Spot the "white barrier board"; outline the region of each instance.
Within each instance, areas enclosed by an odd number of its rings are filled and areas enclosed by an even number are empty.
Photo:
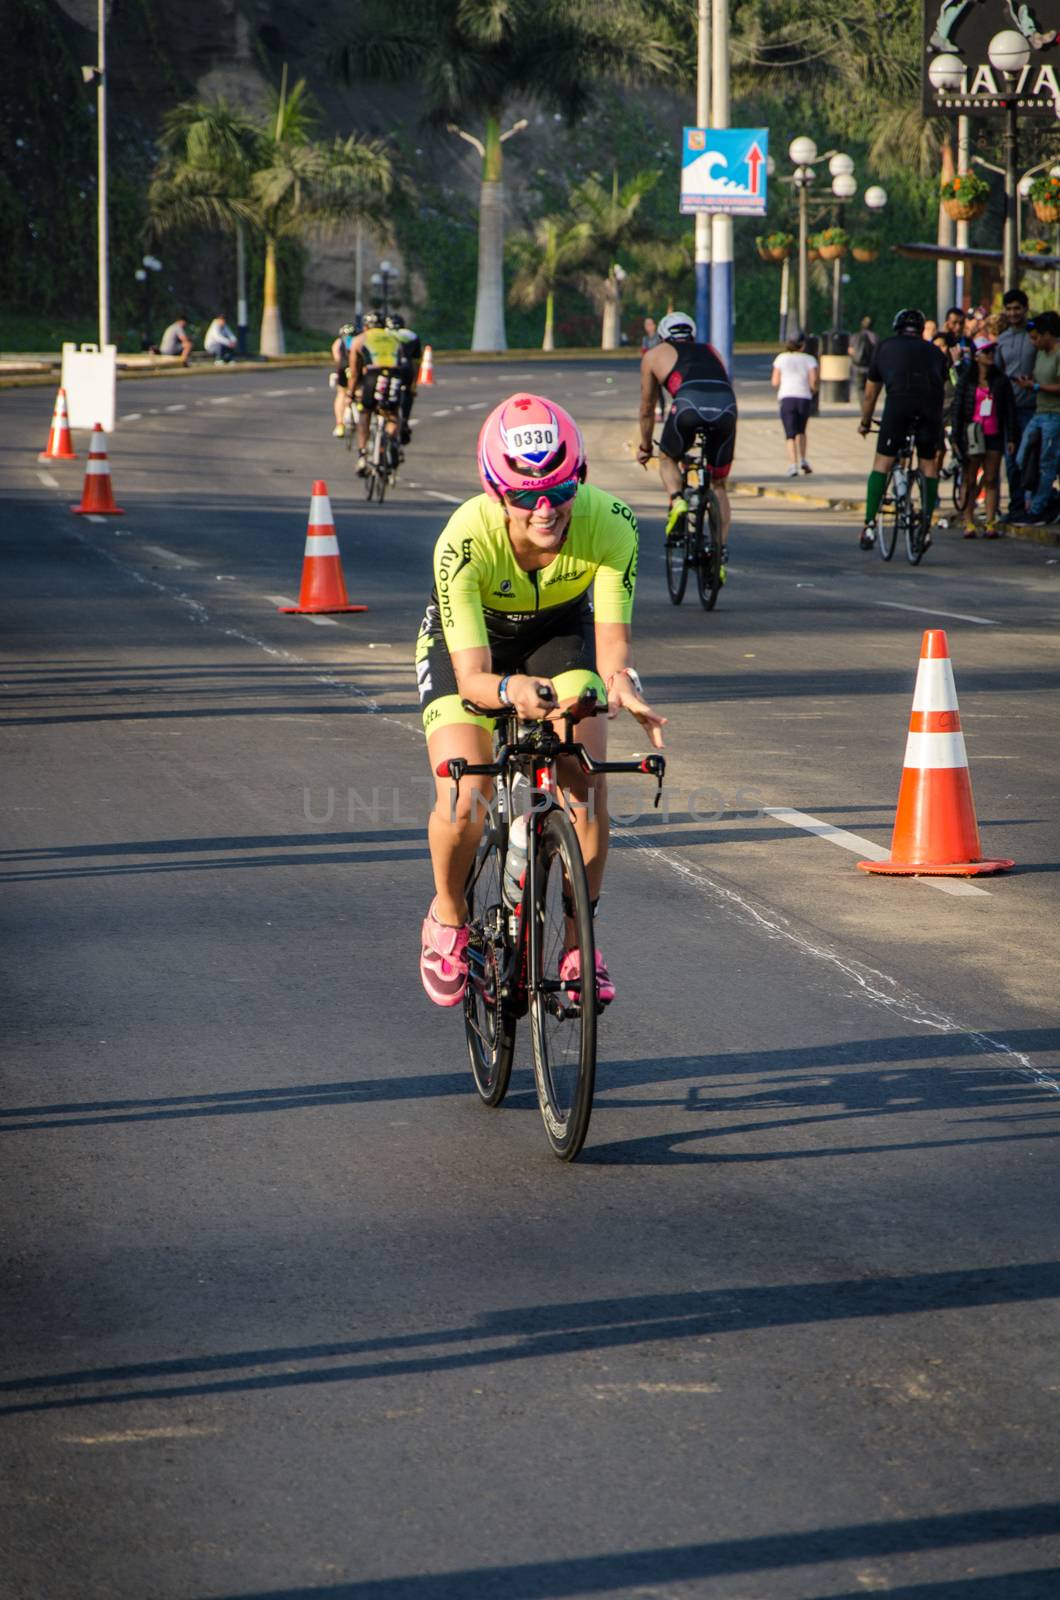
[[[71,429],[91,430],[98,421],[108,434],[114,431],[116,418],[116,345],[106,345],[101,351],[99,345],[64,343],[62,349],[61,385],[65,389]]]

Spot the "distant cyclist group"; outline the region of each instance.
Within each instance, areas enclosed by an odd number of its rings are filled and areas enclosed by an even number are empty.
[[[368,439],[372,416],[381,412],[398,461],[411,436],[410,419],[415,399],[422,351],[420,338],[399,313],[368,310],[357,321],[344,324],[332,344],[334,404],[334,437],[343,439],[351,427],[355,430],[358,448],[358,474],[363,477],[368,470]]]

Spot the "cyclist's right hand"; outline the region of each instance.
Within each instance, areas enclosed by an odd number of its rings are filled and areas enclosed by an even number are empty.
[[[550,679],[519,674],[509,677],[507,692],[513,707],[523,720],[541,720],[555,712],[558,706],[558,697],[554,685]]]

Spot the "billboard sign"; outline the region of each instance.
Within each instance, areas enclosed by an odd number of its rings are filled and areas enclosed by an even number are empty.
[[[1012,103],[1021,115],[1060,116],[1060,0],[944,0],[925,0],[922,75],[923,110],[925,115],[989,115]],[[988,46],[1000,34],[1014,34],[1016,46],[1022,40],[1029,51],[1028,63],[1014,73],[1006,73],[991,65]]]
[[[766,212],[768,129],[712,129],[685,127],[683,132],[680,200],[681,214],[701,212],[764,216]]]

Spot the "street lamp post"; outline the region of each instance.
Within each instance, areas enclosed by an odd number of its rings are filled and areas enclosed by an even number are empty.
[[[806,333],[808,319],[807,244],[807,191],[814,181],[815,175],[811,165],[817,158],[817,148],[813,139],[806,136],[800,136],[793,140],[789,147],[789,157],[795,166],[793,181],[798,193],[799,217],[798,298],[799,333]]]
[[[1018,131],[1015,87],[1018,76],[1030,59],[1031,48],[1027,39],[1014,29],[999,32],[990,40],[987,53],[991,64],[1006,79],[1005,126],[1003,143],[1005,176],[1004,183],[1005,206],[1003,240],[1003,289],[1018,287],[1018,243]]]
[[[162,270],[162,262],[151,254],[142,257],[142,266],[135,271],[135,279],[144,285],[143,328],[141,338],[141,349],[146,350],[152,349],[151,330],[152,275]]]
[[[836,209],[836,225],[842,228],[845,214],[845,203],[853,198],[857,190],[853,160],[845,154],[837,154],[830,159],[829,168],[833,180],[831,186],[832,192],[838,203]],[[832,308],[832,332],[837,333],[842,329],[842,258],[837,257],[833,263]]]
[[[389,312],[389,294],[391,284],[396,284],[399,275],[392,265],[388,260],[381,260],[378,271],[373,273],[370,280],[373,290],[381,302],[380,309],[385,319]]]

